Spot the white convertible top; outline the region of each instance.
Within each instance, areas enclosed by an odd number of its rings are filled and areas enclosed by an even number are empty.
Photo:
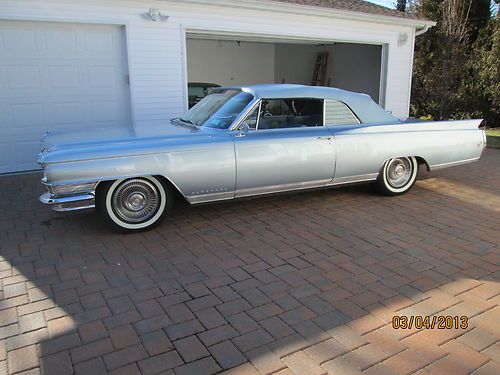
[[[278,99],[301,98],[329,99],[339,101],[345,103],[356,115],[362,123],[399,123],[403,121],[393,116],[382,108],[372,100],[370,96],[366,94],[356,93],[336,88],[316,86],[310,86],[294,84],[262,84],[260,85],[217,87],[214,91],[229,89],[234,89],[247,92],[259,99]]]

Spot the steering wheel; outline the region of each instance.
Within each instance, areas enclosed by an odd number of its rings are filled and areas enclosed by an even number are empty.
[[[272,117],[273,115],[268,111],[266,111],[263,115],[263,117]]]

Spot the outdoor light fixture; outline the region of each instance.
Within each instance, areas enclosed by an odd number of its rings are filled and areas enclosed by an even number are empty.
[[[159,9],[154,8],[150,8],[146,13],[143,13],[143,17],[147,19],[155,22],[159,20],[160,21],[167,21],[169,17],[162,14],[161,13],[159,10]]]

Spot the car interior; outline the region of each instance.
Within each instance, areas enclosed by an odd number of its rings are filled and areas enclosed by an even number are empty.
[[[304,99],[271,99],[262,101],[260,117],[258,127],[259,130],[268,129],[276,129],[302,127],[310,127],[323,126],[323,100],[319,99]]]

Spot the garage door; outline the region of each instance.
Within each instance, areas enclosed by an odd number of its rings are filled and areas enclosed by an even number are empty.
[[[115,127],[130,127],[130,104],[128,84],[128,74],[125,42],[122,27],[107,25],[92,25],[34,22],[0,21],[0,173],[38,169],[38,165],[33,161],[40,150],[40,140],[46,131],[86,130],[92,133],[104,128]]]

